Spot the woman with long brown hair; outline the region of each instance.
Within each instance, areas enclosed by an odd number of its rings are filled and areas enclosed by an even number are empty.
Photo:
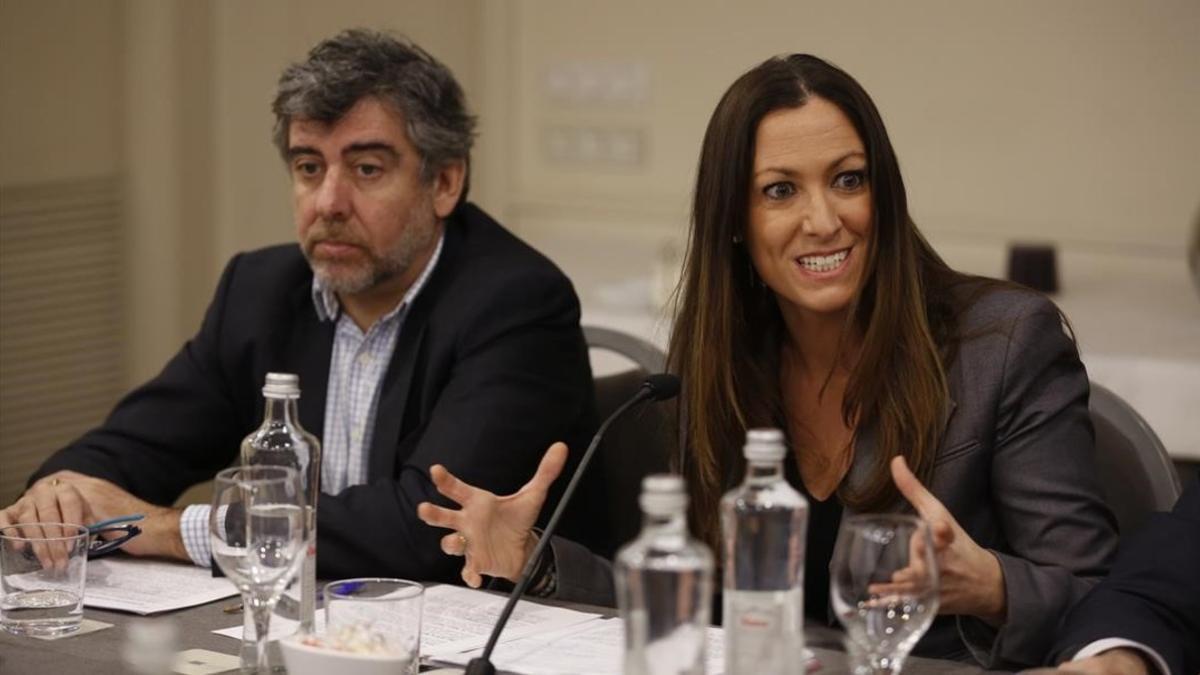
[[[791,450],[787,478],[808,496],[812,507],[806,558],[806,609],[809,620],[828,621],[828,564],[843,513],[914,509],[932,525],[942,579],[941,616],[915,652],[978,661],[989,666],[1034,665],[1044,660],[1059,618],[1106,570],[1116,544],[1115,521],[1099,496],[1087,408],[1088,382],[1073,341],[1056,306],[1039,294],[1004,283],[956,273],[929,246],[911,220],[899,167],[880,116],[869,96],[851,76],[814,56],[794,55],[770,59],[739,78],[723,96],[708,125],[699,162],[689,245],[669,353],[669,367],[682,377],[680,467],[690,489],[692,530],[719,552],[718,498],[743,478],[742,440],[748,428],[770,426],[784,428]],[[424,504],[419,511],[427,523],[457,530],[442,541],[445,552],[461,556],[471,542],[463,579],[476,586],[482,573],[515,579],[532,546],[531,525],[566,452],[555,445],[525,490],[501,498],[463,484],[439,466],[431,474],[440,491],[463,507],[457,511]],[[541,587],[562,597],[594,601],[612,589],[602,562],[557,538]]]

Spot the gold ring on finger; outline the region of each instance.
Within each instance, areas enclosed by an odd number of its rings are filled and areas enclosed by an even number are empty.
[[[461,542],[462,550],[465,556],[468,545],[468,540],[466,536],[460,532],[456,534]]]

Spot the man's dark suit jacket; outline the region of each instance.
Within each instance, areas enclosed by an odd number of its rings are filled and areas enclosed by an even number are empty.
[[[1140,643],[1154,650],[1163,658],[1174,675],[1189,675],[1200,672],[1200,480],[1196,480],[1180,498],[1172,512],[1157,514],[1129,541],[1123,542],[1111,574],[1085,597],[1065,619],[1054,650],[1058,662],[1071,659],[1080,649],[1100,639],[1123,638]]]
[[[579,325],[580,307],[570,281],[550,262],[471,204],[462,204],[446,222],[443,252],[428,282],[409,309],[381,387],[368,465],[368,484],[351,487],[336,495],[321,494],[318,509],[318,574],[326,579],[369,575],[445,581],[458,580],[462,560],[442,554],[438,541],[446,533],[418,521],[415,507],[424,500],[443,503],[428,478],[428,467],[439,462],[469,483],[504,495],[527,481],[550,442],[567,439],[578,452],[593,420],[592,384],[586,345]],[[154,379],[124,397],[104,423],[49,459],[33,478],[66,468],[106,479],[155,504],[170,504],[189,486],[205,480],[238,459],[240,440],[260,424],[263,412],[261,389],[267,371],[298,372],[302,389],[299,410],[302,426],[321,438],[335,322],[319,322],[312,300],[312,272],[297,245],[284,245],[238,255],[227,266],[199,331]]]

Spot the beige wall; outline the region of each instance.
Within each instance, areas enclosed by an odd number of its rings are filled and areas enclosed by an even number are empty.
[[[678,239],[684,226],[699,142],[708,116],[721,92],[739,73],[771,54],[802,50],[828,57],[858,77],[878,102],[896,144],[919,222],[938,240],[999,248],[1007,238],[1030,237],[1113,251],[1145,251],[1170,257],[1181,248],[1200,202],[1200,73],[1200,4],[1192,0],[1058,0],[864,2],[818,3],[777,0],[737,3],[660,0],[358,1],[285,0],[188,2],[184,0],[2,0],[0,15],[0,185],[109,173],[125,176],[130,310],[127,371],[130,384],[154,372],[195,328],[224,261],[237,250],[292,239],[286,178],[270,143],[269,102],[278,71],[321,37],[361,24],[406,32],[456,71],[482,121],[473,195],[526,236],[551,249],[550,234],[570,232],[575,247],[626,233],[643,243]],[[546,136],[553,129],[632,130],[642,140],[642,161],[630,166],[554,160],[547,154]],[[647,77],[645,100],[615,104],[564,100],[550,89],[565,65],[633,70]]]
[[[719,2],[613,0],[609,2],[523,0],[513,3],[517,95],[513,142],[517,147],[512,214],[542,222],[638,222],[670,229],[684,219],[703,127],[720,94],[738,74],[772,54],[807,50],[841,65],[864,84],[883,113],[905,172],[916,218],[930,232],[977,237],[997,243],[1016,236],[1104,246],[1179,250],[1200,202],[1200,3],[1190,0],[1137,3],[1095,0],[978,2],[941,1],[812,3],[787,1]],[[640,64],[648,71],[652,90],[645,104],[612,106],[555,102],[548,79],[562,62]],[[645,132],[646,161],[634,169],[607,169],[549,161],[542,149],[548,127],[636,128]]]
[[[119,12],[116,0],[80,3],[70,0],[5,0],[0,3],[0,184],[15,185],[112,174],[121,167],[120,116],[122,90]]]
[[[122,128],[123,87],[120,6],[116,1],[91,2],[4,0],[0,2],[0,506],[6,506],[23,490],[26,479],[51,451],[103,418],[122,386],[125,316],[121,205],[123,157]]]

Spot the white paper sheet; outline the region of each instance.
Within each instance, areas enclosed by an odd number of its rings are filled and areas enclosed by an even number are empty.
[[[583,675],[621,675],[624,647],[623,622],[618,618],[593,620],[564,629],[507,641],[496,646],[491,659],[497,670],[532,675],[554,675],[568,672]],[[718,675],[724,671],[723,630],[709,627],[704,634],[706,670],[710,675]],[[435,659],[439,663],[462,666],[481,653],[482,648],[465,653],[445,655]],[[673,644],[660,644],[666,656],[685,653],[687,649],[680,641],[698,645],[684,635]]]
[[[199,605],[238,595],[237,589],[228,579],[212,577],[210,570],[189,564],[123,557],[110,557],[88,562],[84,598],[84,606],[125,611],[146,615]]]
[[[269,640],[278,640],[295,634],[299,627],[299,622],[285,618],[277,614],[272,614],[269,625]],[[243,640],[243,625],[239,625],[228,628],[211,631],[215,634],[239,640]],[[324,632],[325,624],[324,611],[318,611],[315,616],[314,631],[319,634]],[[251,626],[251,638],[253,638],[253,626]]]
[[[438,585],[427,589],[423,616],[421,650],[422,657],[430,657],[459,652],[483,647],[508,597],[456,586]],[[518,602],[501,636],[502,642],[541,632],[545,632],[574,625],[600,617],[596,614],[537,604],[523,600]]]
[[[422,658],[434,657],[483,647],[506,601],[506,597],[462,587],[446,585],[426,587],[422,618],[421,653]],[[600,615],[520,601],[516,606],[501,637],[502,642],[537,633],[543,633],[594,619]],[[299,623],[277,616],[272,616],[269,637],[274,640],[294,634]],[[241,640],[243,628],[240,625],[212,632]],[[318,612],[316,630],[319,634],[324,630],[324,612]]]

